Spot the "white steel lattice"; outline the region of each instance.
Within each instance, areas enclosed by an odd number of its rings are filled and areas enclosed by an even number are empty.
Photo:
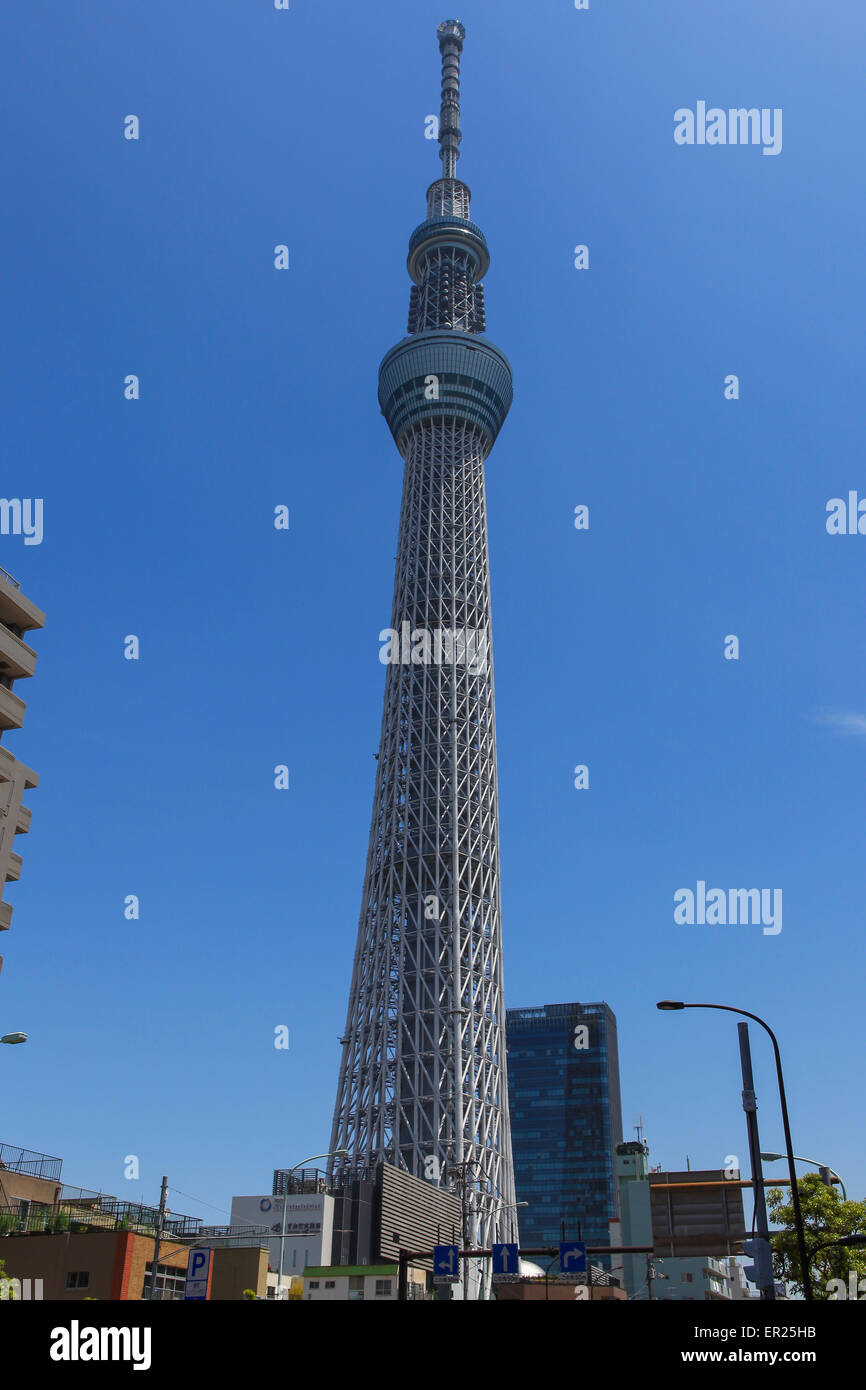
[[[352,1155],[336,1168],[370,1167],[384,1160],[425,1179],[459,1181],[467,1212],[465,1240],[515,1240],[517,1228],[508,1111],[501,935],[497,773],[484,464],[492,443],[490,428],[473,416],[472,384],[454,376],[454,395],[397,432],[405,467],[391,627],[397,634],[474,634],[474,645],[421,651],[406,639],[386,669],[384,704],[369,847],[331,1145]],[[484,239],[469,219],[469,189],[452,177],[459,137],[456,24],[439,26],[448,121],[442,120],[444,178],[432,186],[416,255],[410,331],[439,352],[445,328],[476,334],[483,325],[483,299],[476,278]],[[449,218],[458,223],[449,246],[440,222]],[[486,388],[473,384],[479,402]]]

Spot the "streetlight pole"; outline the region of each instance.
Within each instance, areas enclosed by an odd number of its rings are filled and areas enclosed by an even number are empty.
[[[688,1003],[667,1000],[658,1002],[657,1008],[666,1011],[688,1008],[707,1008],[730,1012],[749,1018],[758,1023],[768,1034],[773,1045],[780,1096],[780,1102],[791,1186],[792,1202],[802,1276],[804,1299],[812,1302],[813,1295],[800,1200],[798,1189],[780,1053],[776,1037],[769,1025],[760,1017],[748,1011],[736,1007],[705,1003]]]
[[[480,1192],[470,1214],[469,1205],[468,1189],[471,1168],[477,1169],[475,1181],[484,1180],[492,1186],[499,1197],[504,1196],[486,1171],[478,1157],[450,1163],[450,1170],[456,1170],[461,1203],[463,1247],[468,1248],[481,1240],[486,1245],[489,1236],[480,1233],[486,1219],[499,1210],[514,1210],[518,1207],[527,1206],[528,1202],[519,1202],[488,1207],[484,1205],[485,1199],[494,1193]],[[489,1267],[485,1264],[478,1272],[479,1301],[487,1300]],[[473,1219],[471,1237],[469,1227],[470,1215]],[[464,1283],[468,1289],[468,1276]]]
[[[761,1244],[757,1248],[762,1252],[756,1260],[757,1281],[762,1299],[775,1301],[776,1293],[773,1272],[766,1205],[764,1180],[759,1139],[756,1097],[754,1087],[748,1023],[740,1021],[737,1025],[740,1049],[743,1086],[742,1101],[746,1117],[751,1171],[754,1194],[754,1219]]]
[[[809,1159],[802,1156],[794,1155],[795,1161],[807,1163],[820,1170],[826,1169],[830,1176],[838,1180],[842,1194],[842,1198],[847,1201],[847,1196],[845,1186],[841,1178],[838,1173],[827,1165],[819,1163],[818,1161]],[[761,1159],[767,1162],[772,1162],[782,1159],[785,1155],[773,1152],[762,1152]]]
[[[348,1150],[337,1150],[332,1152],[319,1154],[308,1157],[292,1167],[286,1173],[281,1225],[278,1279],[276,1297],[282,1300],[282,1282],[284,1262],[284,1248],[286,1233],[287,1202],[290,1176],[298,1169],[316,1160],[335,1157],[350,1156]]]
[[[515,1210],[529,1205],[528,1201],[524,1200],[510,1204],[500,1203],[493,1207],[482,1209],[481,1216],[490,1217],[503,1210]],[[481,1301],[486,1301],[491,1278],[488,1265],[485,1260],[481,1280]],[[519,1250],[518,1252],[518,1274],[519,1272]]]

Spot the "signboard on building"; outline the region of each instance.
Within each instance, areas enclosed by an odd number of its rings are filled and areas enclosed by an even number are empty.
[[[732,1178],[725,1170],[693,1170],[682,1172],[658,1172],[649,1174],[653,1246],[656,1257],[727,1256],[738,1253],[746,1233],[745,1229],[742,1192],[737,1171]]]
[[[231,1225],[267,1228],[267,1233],[233,1238],[228,1243],[240,1246],[268,1246],[270,1268],[278,1269],[285,1206],[285,1238],[283,1242],[283,1269],[285,1274],[301,1275],[306,1264],[321,1265],[330,1263],[333,1226],[334,1198],[324,1193],[299,1193],[286,1196],[266,1194],[233,1197],[231,1205]]]

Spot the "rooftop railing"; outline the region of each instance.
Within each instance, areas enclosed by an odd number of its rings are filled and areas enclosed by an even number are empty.
[[[59,1180],[63,1159],[24,1149],[17,1146],[0,1142],[0,1169],[48,1180]],[[6,571],[0,571],[4,576]]]

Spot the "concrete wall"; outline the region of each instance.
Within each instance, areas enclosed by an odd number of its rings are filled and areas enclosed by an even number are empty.
[[[104,1300],[140,1300],[143,1292],[145,1265],[151,1261],[154,1247],[151,1238],[129,1232],[93,1231],[43,1234],[12,1234],[0,1241],[0,1256],[5,1260],[7,1277],[42,1279],[44,1300],[83,1301],[89,1298]],[[165,1242],[161,1247],[159,1263],[186,1270],[187,1249],[178,1251],[175,1243]],[[66,1288],[66,1275],[71,1271],[89,1273],[89,1287],[74,1290]]]
[[[22,1174],[0,1167],[0,1205],[13,1205],[20,1199],[37,1203],[52,1205],[58,1200],[61,1184],[55,1180],[44,1179]]]
[[[244,1290],[251,1287],[261,1299],[267,1298],[268,1252],[267,1248],[242,1247],[216,1250],[214,1254],[211,1290],[211,1301],[243,1300]]]

